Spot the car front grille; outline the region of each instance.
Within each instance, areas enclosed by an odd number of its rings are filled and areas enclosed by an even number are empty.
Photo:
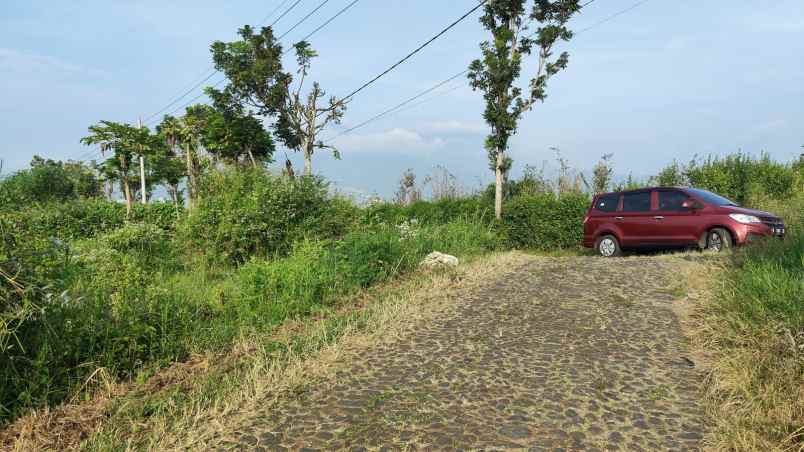
[[[774,235],[779,236],[784,236],[786,231],[785,230],[785,226],[783,222],[779,219],[775,218],[768,218],[764,217],[760,220],[772,230]]]

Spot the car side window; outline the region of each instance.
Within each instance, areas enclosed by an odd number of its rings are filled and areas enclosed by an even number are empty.
[[[651,202],[651,196],[650,192],[639,192],[637,193],[627,193],[623,195],[623,212],[641,212],[650,210]]]
[[[596,202],[595,207],[596,210],[604,212],[614,212],[618,209],[619,197],[618,193],[613,195],[607,195],[599,197]]]
[[[691,197],[682,192],[678,191],[658,191],[658,206],[660,211],[673,211],[677,212],[684,211],[690,210],[681,205]]]

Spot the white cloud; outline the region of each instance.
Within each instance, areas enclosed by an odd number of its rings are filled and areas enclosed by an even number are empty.
[[[402,128],[395,128],[382,132],[362,135],[350,134],[345,135],[335,140],[335,144],[341,152],[357,152],[390,151],[408,152],[413,151],[426,151],[441,147],[446,144],[446,140],[437,137],[430,139],[426,138],[417,132]]]
[[[423,131],[434,133],[446,133],[469,134],[484,134],[488,132],[488,127],[482,123],[466,122],[455,120],[449,120],[445,121],[436,121],[425,124],[421,127]]]
[[[0,67],[2,67],[7,71],[14,73],[27,75],[40,74],[59,73],[65,75],[91,76],[94,77],[105,76],[109,73],[100,70],[69,62],[53,56],[35,54],[21,51],[14,49],[0,47]]]

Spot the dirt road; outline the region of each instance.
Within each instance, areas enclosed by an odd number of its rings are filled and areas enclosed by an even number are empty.
[[[221,447],[252,450],[341,450],[524,449],[539,450],[695,450],[704,432],[703,412],[698,404],[701,373],[689,359],[688,348],[670,304],[674,298],[669,287],[676,276],[677,266],[671,258],[647,257],[607,260],[593,257],[533,258],[524,265],[466,295],[432,319],[412,326],[400,339],[362,349],[329,384],[323,384],[292,400],[255,412]]]

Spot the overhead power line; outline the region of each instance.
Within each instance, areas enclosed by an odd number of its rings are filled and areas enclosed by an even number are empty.
[[[262,24],[266,23],[271,17],[273,17],[276,12],[280,10],[283,6],[287,4],[290,0],[284,0],[278,4],[271,12],[262,19],[259,23]]]
[[[269,25],[272,27],[277,23],[283,18],[298,5],[302,0],[297,0],[289,7],[278,17]]]
[[[359,0],[352,0],[352,1],[327,20],[305,36],[301,41],[305,41],[326,27],[358,3]],[[202,92],[169,113],[171,115],[185,108],[205,96],[206,94]],[[211,86],[215,88],[219,86],[227,80],[223,78]],[[290,46],[284,51],[284,55],[292,50],[292,46]]]
[[[306,15],[289,29],[287,30],[281,35],[276,40],[280,40],[288,34],[294,30],[329,2],[329,0],[324,0],[314,9]]]
[[[181,94],[159,110],[145,118],[144,122],[147,123],[182,100],[212,78],[216,74],[220,72],[213,66],[207,69],[208,74],[198,81],[192,84],[191,87],[181,93]],[[297,0],[269,25],[273,26],[299,4],[302,0]],[[270,13],[259,23],[263,24],[266,22],[290,0],[284,0]],[[292,28],[295,28],[308,18],[324,4],[322,4]],[[330,0],[325,0],[325,3]]]
[[[305,41],[311,37],[319,31],[324,28],[341,15],[347,11],[355,5],[359,0],[353,0],[346,6],[339,11],[318,27],[312,31],[307,35],[300,40]],[[290,47],[284,52],[286,53],[290,51]]]
[[[341,99],[344,101],[348,100],[380,79],[395,69],[418,53],[433,42],[442,36],[487,3],[489,0],[482,0],[480,3],[438,33],[413,51],[367,82]]]
[[[455,86],[420,102],[410,105],[413,102],[421,98],[465,74],[469,72],[467,69],[444,80],[424,90],[410,98],[350,128],[339,133],[326,141],[332,141],[391,114],[399,113],[406,110],[411,109],[434,100],[437,98],[459,89],[462,85]],[[638,2],[582,29],[575,33],[576,35],[590,30],[616,18],[646,3],[651,0],[642,0]],[[594,2],[596,0],[589,0],[580,6],[584,7]]]
[[[469,71],[465,70],[445,80],[440,82],[433,86],[398,104],[344,131],[329,139],[326,141],[331,141],[336,139],[341,136],[349,133],[381,118],[396,111],[436,90],[450,82],[462,76]]]

